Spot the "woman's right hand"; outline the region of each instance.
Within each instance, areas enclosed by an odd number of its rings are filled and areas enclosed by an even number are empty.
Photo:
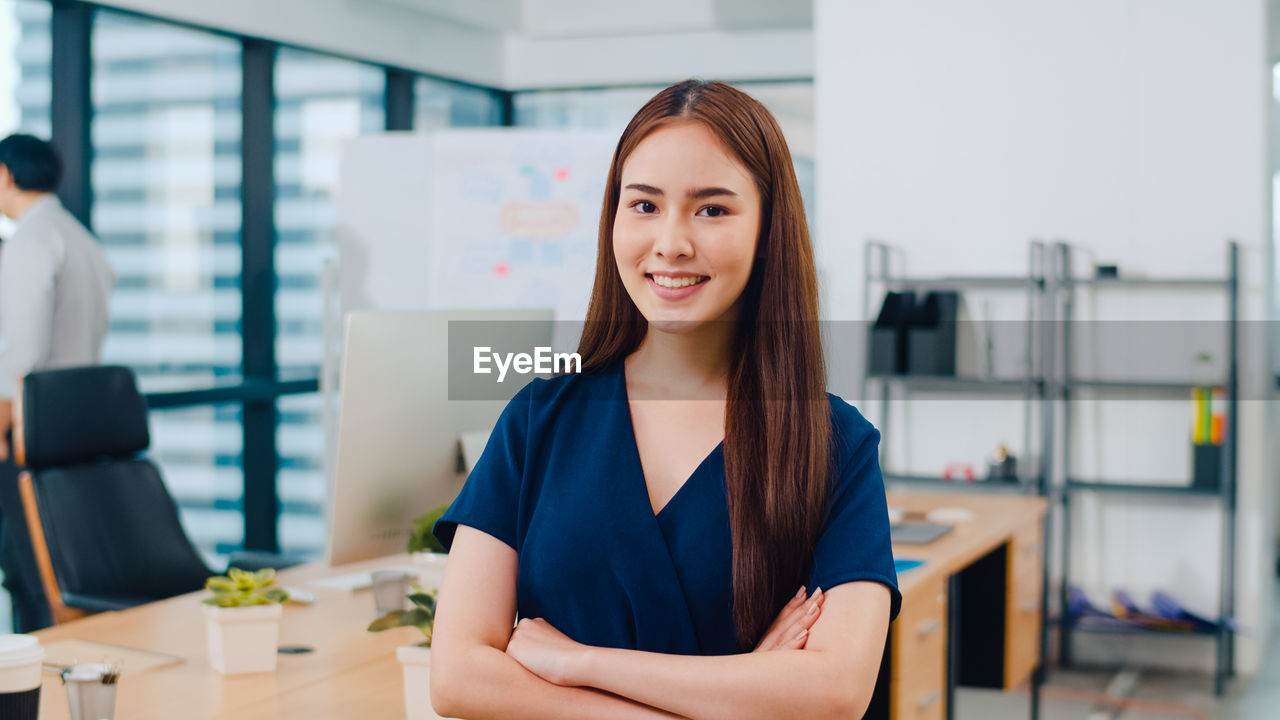
[[[808,639],[808,631],[821,614],[821,609],[825,596],[820,588],[806,600],[805,595],[806,588],[802,587],[781,611],[764,635],[753,652],[787,649],[803,649]]]

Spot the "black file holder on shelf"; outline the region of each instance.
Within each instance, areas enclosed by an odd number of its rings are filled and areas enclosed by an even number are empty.
[[[930,291],[917,304],[907,331],[907,357],[906,362],[908,374],[934,376],[955,376],[957,365],[957,318],[960,301],[959,293],[955,291]]]
[[[914,311],[915,293],[890,291],[886,294],[876,319],[870,330],[870,350],[869,354],[870,370],[873,375],[888,375],[901,374],[907,372],[907,336],[908,324]]]

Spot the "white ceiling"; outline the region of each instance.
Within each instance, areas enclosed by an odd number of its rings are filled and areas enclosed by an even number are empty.
[[[521,36],[528,39],[580,39],[616,36],[735,31],[807,30],[812,28],[812,0],[649,0],[643,4],[620,0],[375,0],[415,10],[429,16],[499,33]]]
[[[812,0],[647,0],[642,5],[628,0],[346,0],[352,3],[375,2],[401,13],[418,15],[422,24],[455,26],[490,36],[503,44],[503,75],[496,84],[511,89],[648,84],[661,84],[693,76],[734,80],[812,77]]]
[[[643,4],[622,0],[217,0],[97,0],[102,3],[180,21],[316,49],[492,87],[514,90],[627,85],[668,84],[691,76],[731,81],[799,79],[813,77],[813,0],[648,0]]]

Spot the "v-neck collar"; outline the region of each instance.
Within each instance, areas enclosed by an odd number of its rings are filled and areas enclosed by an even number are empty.
[[[619,385],[618,395],[621,399],[620,410],[625,416],[625,426],[629,432],[630,441],[629,447],[634,473],[629,473],[639,480],[638,487],[644,506],[652,517],[662,519],[677,502],[703,473],[708,464],[722,451],[724,443],[723,439],[708,453],[661,508],[654,512],[642,464],[630,409],[629,394],[627,390],[624,361],[617,362],[616,381]]]

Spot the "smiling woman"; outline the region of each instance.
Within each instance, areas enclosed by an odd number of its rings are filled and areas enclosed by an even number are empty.
[[[826,392],[812,251],[790,155],[775,120],[756,100],[726,84],[688,81],[663,90],[645,105],[626,128],[615,152],[602,208],[595,285],[580,346],[583,373],[531,382],[510,402],[462,493],[434,529],[452,553],[440,597],[433,648],[432,698],[438,713],[453,717],[861,717],[871,697],[890,621],[899,606],[877,450],[879,434],[852,406]]]
[[[709,320],[735,322],[740,298],[750,276],[760,228],[760,195],[752,178],[704,124],[688,121],[662,127],[648,136],[628,158],[623,171],[623,188],[613,229],[613,247],[619,274],[627,292],[649,323],[672,330],[681,322],[690,328]]]

